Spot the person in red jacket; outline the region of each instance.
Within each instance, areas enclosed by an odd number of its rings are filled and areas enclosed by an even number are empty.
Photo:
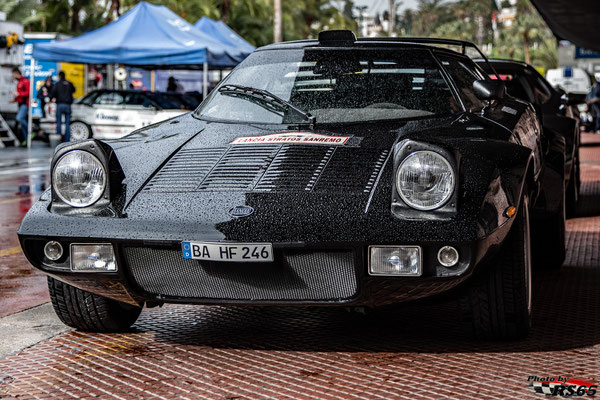
[[[14,93],[15,97],[13,101],[18,104],[18,110],[16,119],[19,124],[22,134],[22,140],[26,141],[28,130],[28,117],[29,95],[29,87],[30,83],[28,79],[23,76],[19,68],[14,68],[12,72],[13,73],[13,77],[17,82],[16,90]]]

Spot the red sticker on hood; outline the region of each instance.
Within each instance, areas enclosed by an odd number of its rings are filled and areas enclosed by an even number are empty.
[[[274,143],[289,143],[306,144],[329,145],[343,145],[351,138],[344,136],[333,136],[304,132],[290,132],[288,133],[280,133],[261,136],[245,137],[240,137],[231,142],[230,144],[251,144]]]

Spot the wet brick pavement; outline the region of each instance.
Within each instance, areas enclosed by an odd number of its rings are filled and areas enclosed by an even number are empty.
[[[48,173],[50,160],[53,153],[52,149],[44,147],[37,147],[28,151],[24,149],[0,149],[0,318],[49,301],[49,297],[47,292],[45,275],[30,266],[21,251],[16,234],[17,229],[21,220],[32,204],[49,183]]]
[[[568,256],[563,268],[551,272],[536,270],[534,276],[534,330],[527,340],[516,342],[474,342],[460,330],[455,302],[384,309],[365,315],[327,308],[229,308],[174,305],[145,310],[132,331],[125,334],[94,334],[72,331],[57,336],[0,361],[0,398],[193,399],[511,399],[542,399],[527,386],[527,376],[566,376],[600,383],[600,137],[586,136],[587,147],[582,148],[583,192],[578,218],[568,221]]]

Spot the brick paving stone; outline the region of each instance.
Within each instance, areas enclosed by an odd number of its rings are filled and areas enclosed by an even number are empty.
[[[527,386],[527,376],[566,376],[600,383],[600,196],[600,136],[585,135],[586,146],[582,148],[583,195],[579,217],[567,222],[568,255],[563,268],[552,271],[534,270],[534,328],[528,340],[512,342],[474,342],[459,328],[457,308],[454,301],[385,308],[366,315],[355,314],[332,308],[232,308],[174,305],[144,310],[133,330],[123,334],[96,334],[72,331],[40,343],[0,362],[0,398],[39,399],[49,398],[142,399],[343,399],[542,399]]]
[[[19,250],[19,253],[6,256],[0,257],[0,318],[44,303],[50,301],[47,288],[47,282],[45,274],[30,265],[23,254]]]

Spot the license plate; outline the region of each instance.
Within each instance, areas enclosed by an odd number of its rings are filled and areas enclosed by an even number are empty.
[[[207,260],[214,261],[241,262],[270,262],[274,261],[273,255],[272,244],[268,243],[214,243],[192,242],[182,242],[183,259]]]

